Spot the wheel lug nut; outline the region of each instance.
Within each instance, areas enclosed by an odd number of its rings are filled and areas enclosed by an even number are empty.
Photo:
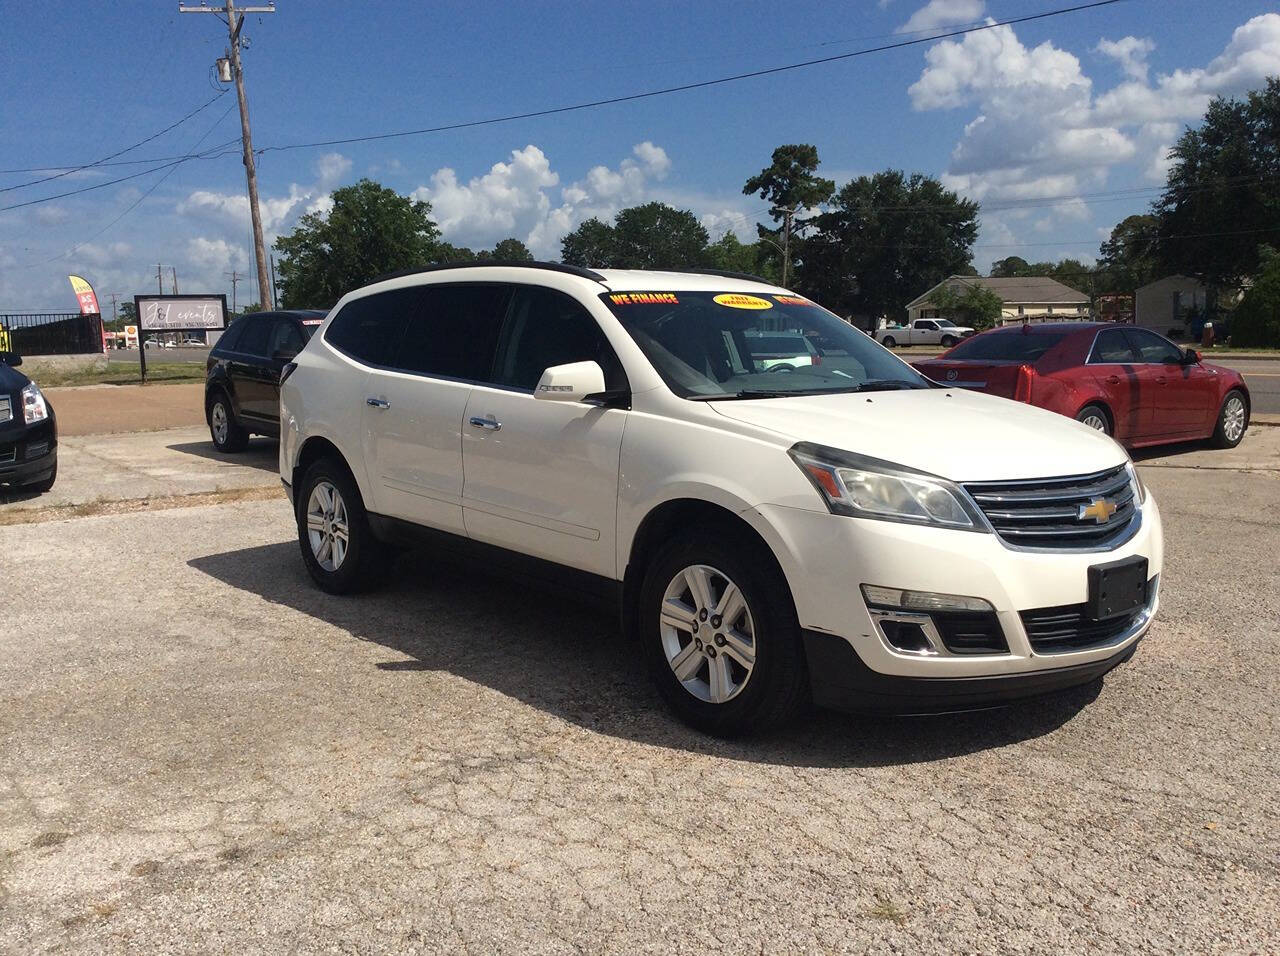
[[[708,617],[708,612],[704,609],[700,610],[698,617],[700,621],[706,621]]]
[[[707,653],[709,657],[714,658],[717,656],[717,652],[714,646],[707,645]]]
[[[710,620],[710,622],[713,628],[719,628],[723,619],[718,615],[713,615]]]
[[[703,643],[701,639],[695,638],[694,642],[696,650],[701,650],[703,647]]]
[[[724,647],[727,643],[725,637],[721,634],[717,634],[714,639],[716,646],[720,647]]]
[[[692,632],[696,634],[699,630],[699,625],[697,621],[693,621],[691,626]]]

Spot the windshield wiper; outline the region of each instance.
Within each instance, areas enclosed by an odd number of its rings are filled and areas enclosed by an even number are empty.
[[[914,389],[929,387],[924,385],[898,380],[871,380],[841,391],[860,392],[891,390]]]

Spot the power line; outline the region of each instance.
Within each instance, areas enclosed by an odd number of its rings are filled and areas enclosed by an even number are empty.
[[[1091,2],[916,38],[850,52],[785,65],[686,84],[559,107],[419,129],[339,138],[329,140],[264,147],[260,152],[315,148],[390,139],[470,128],[573,112],[716,86],[753,78],[774,75],[799,69],[942,40],[1010,25],[1014,25],[1117,4],[1128,0],[1095,0]]]
[[[55,167],[65,170],[53,175],[6,187],[0,187],[0,193],[11,191],[58,179],[76,172],[102,165],[113,159],[154,140],[184,123],[218,100],[226,91],[221,92],[174,123],[144,139],[94,162],[71,167]]]
[[[197,154],[182,158],[145,170],[125,176],[61,193],[0,207],[0,212],[26,207],[87,192],[130,180],[169,168],[177,166],[194,159],[217,158],[224,155],[230,155],[235,151],[217,152],[240,141],[240,137],[236,138]]]

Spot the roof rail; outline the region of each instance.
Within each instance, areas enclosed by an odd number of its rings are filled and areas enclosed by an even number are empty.
[[[533,261],[487,259],[443,263],[403,270],[378,276],[365,285],[369,285],[393,279],[445,270],[490,267],[516,267],[538,269],[569,274],[599,282],[605,282],[604,277],[593,270],[561,263]]]
[[[777,284],[765,278],[751,274],[739,272],[705,268],[684,268],[661,270],[684,274],[707,275],[756,282],[767,285],[775,285]]]

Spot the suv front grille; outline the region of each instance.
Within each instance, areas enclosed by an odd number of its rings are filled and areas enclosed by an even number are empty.
[[[1015,547],[1058,550],[1101,550],[1118,544],[1136,530],[1137,505],[1134,486],[1124,465],[1089,475],[1023,481],[970,483],[964,486],[1003,541]],[[1106,520],[1099,522],[1095,516],[1083,514],[1091,507],[1097,510],[1114,509]]]
[[[11,397],[7,396],[0,396],[0,423],[11,421],[13,417]]]
[[[1145,606],[1131,613],[1101,620],[1093,620],[1088,617],[1086,604],[1069,605],[1036,609],[1021,612],[1020,616],[1032,649],[1035,653],[1051,653],[1086,649],[1114,641],[1132,627],[1151,609],[1158,579],[1154,577],[1147,583]]]

